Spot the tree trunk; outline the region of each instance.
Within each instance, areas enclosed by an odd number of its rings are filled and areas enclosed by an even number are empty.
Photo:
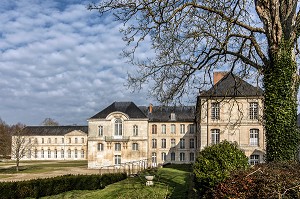
[[[266,136],[266,162],[274,161],[295,160],[298,156],[298,151],[300,136],[297,127],[297,94],[299,83],[297,72],[297,67],[293,50],[293,44],[284,40],[283,40],[276,51],[269,50],[270,60],[270,65],[266,66],[264,73],[264,81],[265,95],[264,112]]]
[[[19,169],[19,158],[17,158],[16,161],[16,170],[18,173]]]

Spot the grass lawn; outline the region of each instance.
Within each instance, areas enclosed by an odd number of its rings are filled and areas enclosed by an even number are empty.
[[[81,167],[86,168],[87,166],[87,162],[88,161],[85,160],[81,161],[21,161],[20,163],[19,172],[16,171],[16,167],[15,162],[3,163],[0,164],[0,174],[6,174],[25,173],[40,173],[58,170],[61,170],[62,168],[75,167]]]
[[[77,190],[63,193],[58,195],[53,196],[43,197],[45,199],[64,199],[83,198],[92,199],[96,198],[115,199],[141,198],[146,199],[153,199],[172,198],[170,199],[192,198],[193,192],[191,187],[192,180],[191,173],[182,169],[179,170],[175,168],[160,168],[155,172],[154,185],[152,186],[145,186],[146,181],[143,174],[135,177],[129,177],[122,181],[108,186],[104,189],[100,190],[89,191],[85,190],[81,191]]]

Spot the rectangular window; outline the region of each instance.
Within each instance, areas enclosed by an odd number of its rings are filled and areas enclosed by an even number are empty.
[[[152,148],[157,148],[157,139],[152,139]]]
[[[68,158],[71,158],[71,151],[72,150],[68,149]]]
[[[38,158],[38,152],[36,148],[35,151],[35,158]]]
[[[171,113],[170,118],[171,122],[172,121],[176,120],[176,114],[175,113]]]
[[[98,136],[101,136],[99,137],[103,136],[103,126],[98,126]]]
[[[166,153],[164,152],[161,153],[161,158],[163,162],[166,161]]]
[[[57,158],[57,149],[55,149],[54,154],[54,158]]]
[[[153,124],[152,127],[152,134],[157,134],[157,125]]]
[[[190,124],[189,126],[189,130],[190,134],[194,134],[195,132],[195,125],[194,124]]]
[[[163,123],[161,127],[162,129],[162,134],[166,134],[166,125],[164,124]]]
[[[42,138],[42,144],[44,144],[44,138]]]
[[[185,125],[184,124],[180,124],[180,134],[185,134]]]
[[[250,155],[249,164],[251,165],[255,165],[259,163],[259,155]]]
[[[258,118],[258,103],[256,102],[252,102],[248,105],[250,106],[249,113],[249,115],[251,120],[257,120]]]
[[[211,132],[211,143],[214,144],[218,144],[220,141],[220,130],[218,129],[212,129]]]
[[[98,148],[97,146],[98,151],[103,151],[104,149],[104,144],[102,143],[98,143]]]
[[[175,153],[175,152],[171,152],[171,161],[175,161],[175,156],[176,158]]]
[[[138,127],[139,126],[135,125],[133,127],[133,136],[138,136]]]
[[[171,124],[171,133],[174,134],[176,133],[176,128],[175,124]]]
[[[48,151],[48,158],[51,158],[51,152],[49,148]]]
[[[62,138],[62,143],[64,143],[64,138]]]
[[[41,158],[44,158],[44,150],[42,148],[41,153]]]
[[[51,143],[51,138],[48,138],[48,143]]]
[[[64,149],[61,149],[61,158],[64,158]]]
[[[180,139],[180,148],[183,149],[185,148],[185,139]]]
[[[114,159],[115,165],[120,165],[121,163],[121,155],[114,155]]]
[[[38,142],[37,138],[35,138],[34,141],[35,144],[39,143]]]
[[[161,139],[161,148],[166,148],[166,139]]]
[[[157,157],[156,152],[152,152],[152,163],[156,163],[157,161]]]
[[[220,104],[217,102],[212,102],[211,105],[211,119],[214,120],[219,120],[220,118],[220,106],[219,108]]]
[[[181,152],[180,155],[180,161],[185,161],[185,153]]]
[[[192,137],[190,140],[190,148],[195,148],[195,141]]]
[[[192,163],[195,159],[195,154],[191,152],[190,155],[190,160]]]
[[[74,152],[75,158],[78,158],[78,152],[76,148]]]
[[[171,147],[175,147],[176,145],[176,140],[175,139],[171,139]]]
[[[85,156],[83,148],[81,151],[81,158],[84,158]]]
[[[57,144],[57,138],[55,138],[55,144]]]
[[[257,129],[250,129],[250,146],[259,146],[259,130]]]
[[[77,145],[78,142],[78,138],[75,138],[75,142]]]
[[[138,151],[138,143],[133,143],[132,146],[132,150],[134,151]]]
[[[115,146],[115,151],[121,151],[121,144],[120,143],[116,143]]]
[[[81,138],[81,143],[84,143],[84,138]]]
[[[27,158],[31,158],[31,150],[28,150],[27,157]]]
[[[71,138],[69,138],[69,143],[71,143]]]

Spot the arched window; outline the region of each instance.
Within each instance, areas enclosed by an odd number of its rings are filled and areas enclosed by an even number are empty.
[[[122,120],[119,118],[115,120],[115,136],[122,136]]]
[[[138,127],[139,126],[135,125],[133,127],[133,136],[138,136]]]

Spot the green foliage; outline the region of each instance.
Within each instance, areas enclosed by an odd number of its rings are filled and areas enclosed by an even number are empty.
[[[217,199],[222,198],[232,198],[245,199],[251,198],[256,199],[256,198],[279,199],[279,198],[286,199],[300,199],[300,177],[300,164],[297,162],[272,162],[270,163],[257,165],[249,170],[245,171],[238,172],[231,175],[225,182],[221,183],[212,190],[212,194],[208,197]]]
[[[68,175],[51,178],[43,179],[39,179],[27,181],[13,182],[0,182],[0,194],[2,199],[9,198],[17,198],[19,199],[29,197],[38,198],[44,196],[53,195],[68,191],[75,190],[89,190],[102,189],[106,186],[127,178],[126,174],[119,173],[117,174],[91,175]]]
[[[274,161],[296,160],[297,156],[297,151],[300,139],[300,135],[297,129],[296,121],[297,115],[297,94],[299,86],[299,79],[296,74],[297,66],[293,54],[293,44],[291,44],[287,41],[283,39],[277,51],[270,51],[273,62],[268,65],[264,71],[264,86],[265,90],[264,103],[264,115],[266,134],[266,141],[267,145],[266,150],[266,158],[267,162]]]
[[[231,172],[237,170],[245,169],[249,167],[248,163],[248,159],[245,155],[244,152],[239,149],[237,143],[231,143],[225,140],[220,143],[216,145],[209,146],[200,152],[193,167],[193,172],[195,176],[195,188],[202,194],[224,180],[229,177]]]

